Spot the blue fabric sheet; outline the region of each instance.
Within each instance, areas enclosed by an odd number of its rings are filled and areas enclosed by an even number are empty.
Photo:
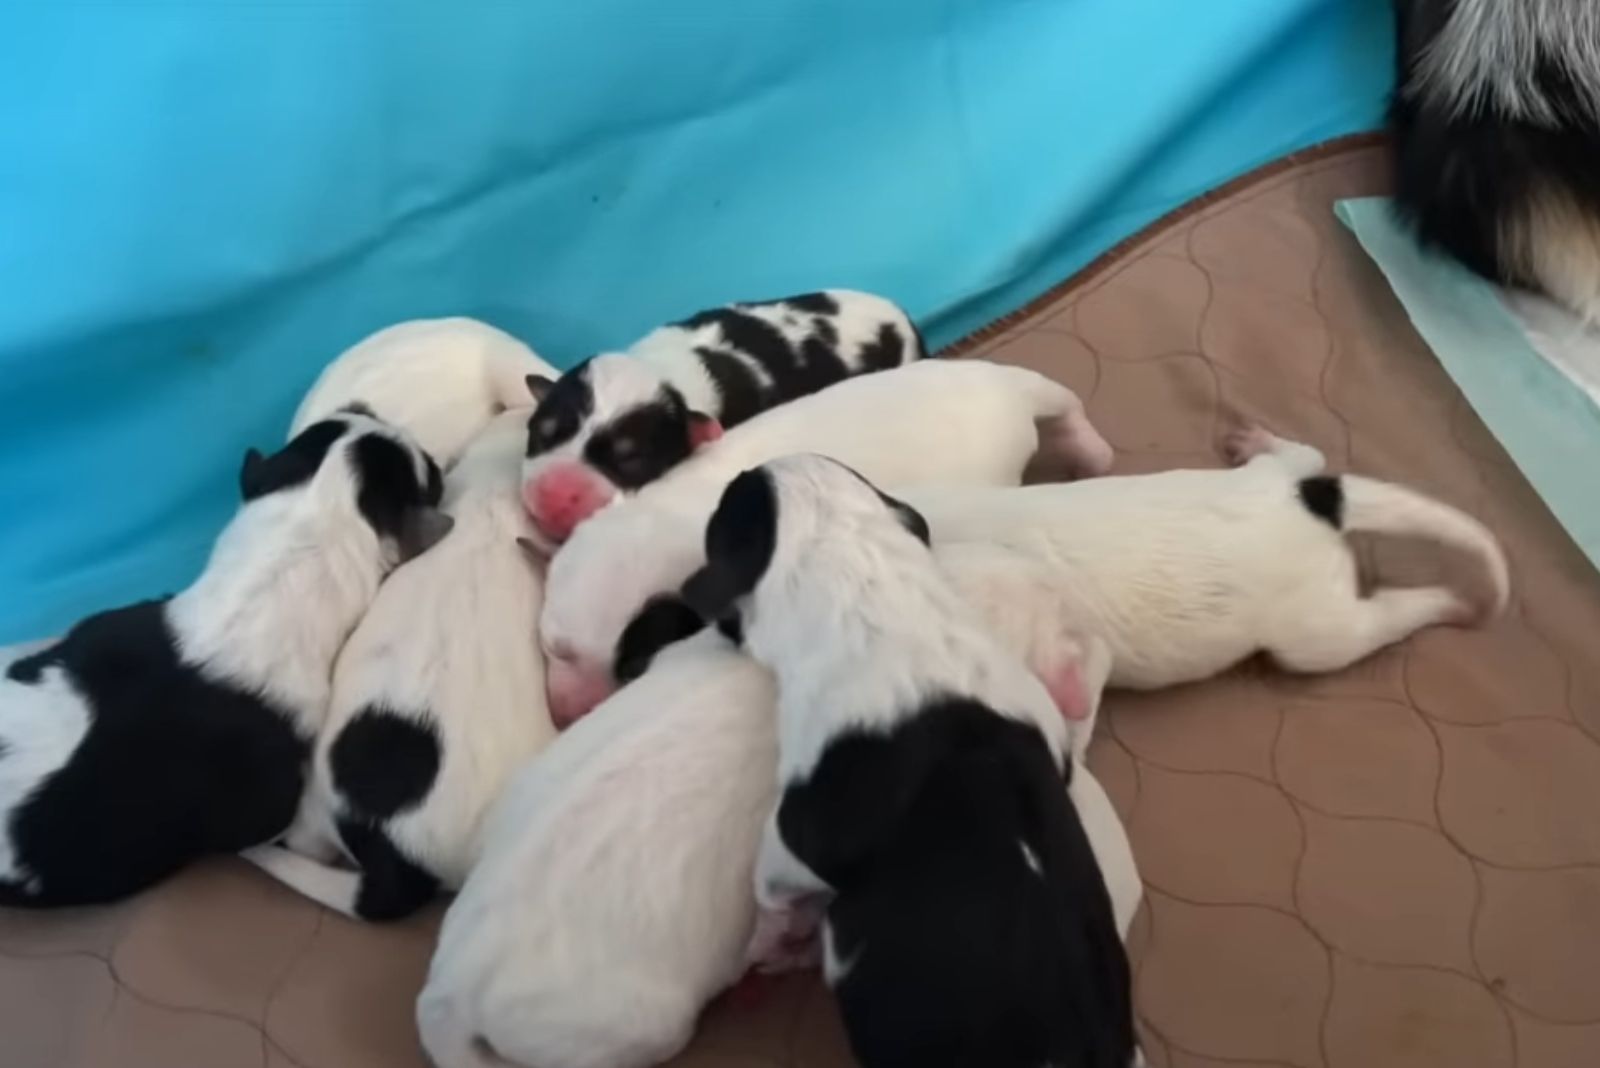
[[[899,299],[942,344],[1031,298],[1128,233],[1230,176],[1311,142],[1376,124],[1391,71],[1388,0],[519,0],[410,3],[399,0],[3,0],[0,20],[0,641],[51,633],[90,609],[183,586],[232,508],[241,450],[278,439],[300,393],[327,359],[369,331],[402,318],[466,313],[512,330],[561,365],[705,304],[827,286],[867,287]]]

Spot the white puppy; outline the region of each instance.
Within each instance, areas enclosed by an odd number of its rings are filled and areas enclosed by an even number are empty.
[[[291,424],[290,436],[337,410],[357,402],[397,426],[407,429],[440,464],[448,468],[472,439],[502,410],[534,405],[528,379],[545,380],[557,372],[518,339],[481,321],[460,317],[403,322],[378,331],[349,348],[326,367],[303,400]]]
[[[523,543],[527,522],[520,503],[519,472],[527,409],[503,412],[471,443],[445,481],[443,508],[454,520],[454,531],[435,548],[393,573],[341,653],[334,673],[332,706],[317,745],[311,784],[286,848],[268,847],[251,851],[247,858],[302,893],[340,912],[372,920],[397,919],[428,903],[440,888],[457,888],[476,857],[481,818],[515,768],[555,734],[544,705],[543,659],[535,636],[542,583]],[[340,853],[356,862],[358,871],[327,864]]]
[[[1099,475],[1109,468],[1113,451],[1086,418],[1080,399],[1069,389],[1031,370],[986,362],[928,360],[846,381],[759,415],[705,448],[630,499],[611,505],[581,524],[552,562],[540,634],[550,661],[549,690],[551,713],[561,726],[583,715],[628,676],[616,671],[629,626],[636,624],[659,639],[675,631],[678,638],[700,625],[669,598],[703,559],[703,531],[723,487],[743,470],[794,452],[819,451],[846,463],[876,483],[897,487],[932,482],[981,485],[1016,485],[1034,454],[1045,448],[1080,475]],[[664,606],[640,620],[653,601]]]
[[[771,676],[709,631],[664,651],[653,668],[574,727],[516,776],[488,820],[482,857],[449,910],[417,1011],[423,1045],[439,1068],[516,1064],[537,1068],[647,1068],[668,1059],[688,1041],[703,1003],[740,977],[754,912],[749,883],[763,816],[774,800],[776,748]]]
[[[1325,476],[1320,452],[1249,427],[1229,438],[1229,455],[1242,466],[1229,470],[1189,470],[998,490],[957,487],[913,489],[903,496],[930,522],[945,572],[987,614],[1005,605],[1004,623],[1014,647],[1026,647],[1035,627],[1051,645],[1063,627],[1107,641],[1112,653],[1110,685],[1148,690],[1208,677],[1261,650],[1289,671],[1336,671],[1430,624],[1466,624],[1499,613],[1508,598],[1507,563],[1493,535],[1473,518],[1405,488],[1353,475]],[[1447,587],[1383,588],[1361,597],[1354,558],[1344,534],[1370,532],[1432,539],[1470,555],[1482,571],[1477,602]]]

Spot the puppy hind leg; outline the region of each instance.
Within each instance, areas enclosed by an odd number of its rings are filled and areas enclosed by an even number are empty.
[[[1266,650],[1278,664],[1290,671],[1312,673],[1337,671],[1428,626],[1458,623],[1471,617],[1472,608],[1453,591],[1445,587],[1385,588],[1366,598],[1349,597],[1318,608],[1291,623],[1282,624]]]
[[[1228,432],[1222,442],[1224,457],[1235,467],[1265,458],[1282,466],[1290,476],[1297,479],[1310,477],[1322,473],[1327,467],[1325,455],[1313,446],[1279,437],[1256,424],[1242,423]]]

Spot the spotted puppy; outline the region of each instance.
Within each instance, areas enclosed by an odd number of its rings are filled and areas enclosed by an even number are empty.
[[[635,490],[656,479],[723,432],[768,409],[856,375],[897,367],[925,355],[922,339],[907,313],[883,297],[844,290],[828,290],[774,301],[733,304],[703,311],[681,322],[656,329],[622,353],[595,355],[557,380],[529,379],[541,401],[530,422],[524,473],[524,499],[535,524],[552,545],[565,541],[577,526],[619,492]]]
[[[1071,773],[1069,729],[1039,681],[980,626],[927,552],[923,517],[830,459],[796,455],[745,473],[730,483],[705,531],[707,564],[684,585],[684,597],[697,610],[741,635],[747,652],[773,670],[779,690],[779,802],[764,832],[754,875],[762,913],[751,950],[758,960],[803,929],[793,921],[814,907],[821,909],[825,978],[837,995],[851,1046],[864,1068],[1041,1068],[1048,1065],[1130,1066],[1135,1060],[1129,969],[1107,889],[1078,812],[1062,788]]]
[[[939,563],[971,600],[1005,607],[1004,625],[1014,648],[1028,648],[1035,627],[1050,645],[1062,627],[1106,641],[1111,650],[1110,685],[1149,690],[1208,677],[1261,650],[1293,672],[1337,671],[1429,625],[1471,623],[1496,616],[1510,595],[1506,561],[1494,536],[1472,517],[1397,485],[1353,475],[1326,476],[1324,456],[1311,446],[1282,440],[1257,427],[1243,427],[1226,441],[1234,470],[1185,470],[993,491],[971,487],[910,490],[906,496],[937,532]],[[1475,565],[1477,590],[1465,591],[1439,585],[1410,588],[1382,587],[1363,596],[1347,534],[1362,532],[1425,539],[1456,550]]]
[[[531,409],[535,402],[527,383],[528,376],[543,377],[557,373],[523,343],[501,330],[474,319],[457,317],[402,322],[374,333],[342,353],[324,369],[303,400],[292,422],[290,436],[351,403],[360,403],[394,425],[405,428],[447,470],[467,445],[501,411],[514,408]]]
[[[248,451],[240,475],[242,506],[222,533],[200,578],[176,596],[97,614],[77,624],[63,639],[6,665],[0,688],[0,903],[38,907],[106,902],[138,892],[203,854],[238,851],[281,835],[294,816],[310,748],[326,711],[334,658],[391,569],[443,537],[450,521],[435,509],[441,493],[441,471],[408,435],[361,412],[343,412],[311,425],[271,457]]]
[[[768,412],[739,427],[633,497],[615,503],[582,525],[552,561],[540,633],[550,660],[550,707],[559,724],[570,723],[639,671],[638,647],[699,628],[699,619],[675,597],[679,586],[703,560],[703,530],[724,486],[743,470],[791,453],[820,452],[844,462],[879,484],[896,487],[936,482],[969,485],[1016,485],[1034,455],[1043,453],[1076,476],[1100,475],[1110,466],[1113,451],[1088,420],[1079,397],[1066,387],[1029,369],[975,360],[930,360],[848,381]]]
[[[513,770],[555,736],[544,702],[543,660],[535,638],[542,583],[520,540],[527,533],[517,485],[526,413],[504,412],[470,445],[446,479],[443,508],[454,519],[453,533],[432,551],[400,568],[386,582],[337,660],[330,711],[316,748],[312,782],[287,845],[253,850],[246,857],[300,892],[341,913],[371,920],[396,920],[429,903],[441,888],[459,888],[477,854],[480,821]]]

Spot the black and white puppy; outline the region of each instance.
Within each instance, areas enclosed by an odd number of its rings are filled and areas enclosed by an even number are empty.
[[[759,917],[750,955],[757,964],[806,934],[807,915],[821,909],[825,977],[837,995],[851,1045],[865,1068],[1029,1068],[1131,1065],[1135,1060],[1129,970],[1109,895],[1078,812],[1061,786],[1071,773],[1069,731],[1042,684],[979,625],[928,553],[922,516],[833,460],[795,455],[747,472],[730,483],[706,530],[707,564],[684,585],[684,600],[741,637],[749,654],[773,670],[779,690],[779,802],[764,832],[755,873]]]
[[[635,490],[656,479],[727,429],[779,404],[812,393],[851,376],[900,366],[925,355],[922,339],[910,317],[893,302],[864,292],[830,290],[759,303],[737,303],[702,311],[681,322],[655,329],[622,353],[601,354],[585,361],[555,381],[530,374],[527,384],[541,401],[531,418],[523,474],[524,503],[544,539],[553,546],[565,541],[579,524],[621,492]]]
[[[1424,243],[1442,248],[1479,273],[1500,283],[1544,292],[1587,319],[1600,320],[1600,42],[1600,4],[1594,0],[1398,0],[1398,72],[1388,120],[1395,147],[1395,202]]]
[[[36,907],[102,903],[137,892],[204,854],[237,851],[280,835],[295,815],[311,744],[326,711],[333,660],[390,570],[444,536],[450,522],[436,510],[442,486],[440,469],[407,434],[360,411],[344,411],[311,425],[271,457],[248,451],[240,475],[242,506],[220,536],[200,578],[178,595],[105,612],[78,623],[62,640],[5,665],[0,694],[0,903]]]
[[[527,523],[517,492],[526,411],[501,412],[465,449],[446,477],[441,507],[455,522],[448,540],[391,574],[337,657],[329,707],[315,750],[310,782],[286,847],[265,846],[246,852],[246,858],[288,885],[338,912],[371,920],[398,919],[425,906],[442,889],[458,889],[477,857],[480,820],[513,772],[556,735],[545,706],[544,663],[537,639],[542,563],[531,564],[523,540]]]

